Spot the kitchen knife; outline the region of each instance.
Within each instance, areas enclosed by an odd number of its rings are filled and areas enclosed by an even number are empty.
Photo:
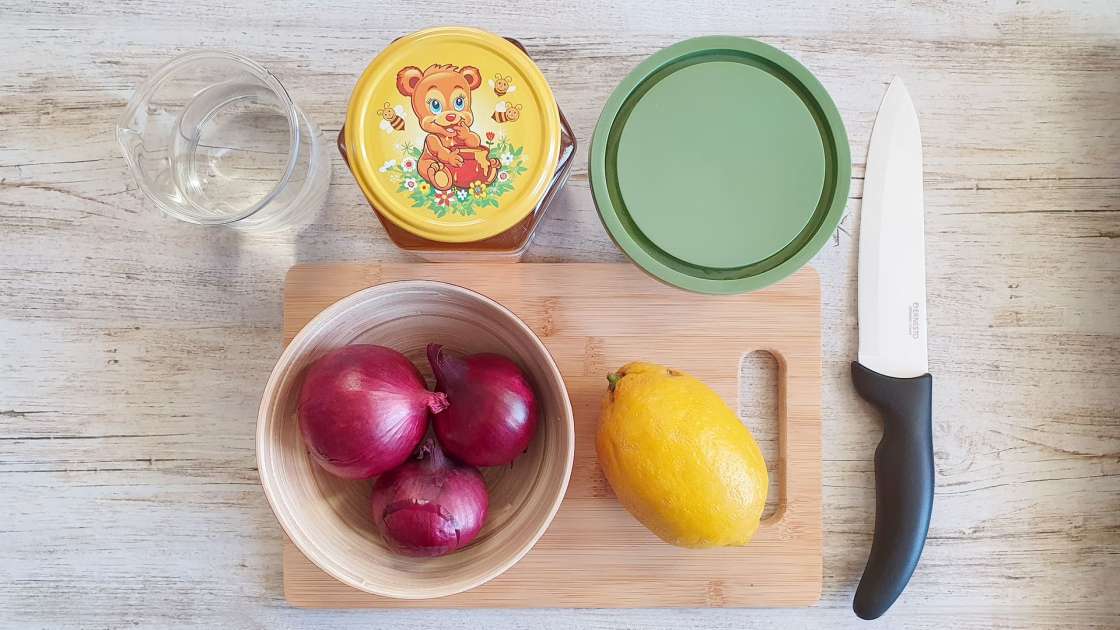
[[[854,598],[853,609],[863,620],[881,617],[904,590],[918,562],[926,539],[934,495],[934,473],[931,418],[932,378],[928,372],[924,244],[923,173],[921,139],[917,115],[905,85],[896,76],[888,88],[874,124],[867,159],[860,224],[858,275],[858,361],[852,363],[852,378],[856,391],[883,415],[883,435],[875,454],[876,509],[874,535],[868,560]]]

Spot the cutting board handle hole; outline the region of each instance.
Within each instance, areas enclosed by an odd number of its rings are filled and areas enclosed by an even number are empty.
[[[764,527],[775,523],[780,519],[785,500],[784,469],[782,465],[780,417],[782,406],[784,371],[780,357],[775,351],[759,349],[746,354],[741,358],[739,368],[739,398],[737,412],[740,418],[749,428],[759,445],[767,464],[769,479],[767,502],[762,517]]]

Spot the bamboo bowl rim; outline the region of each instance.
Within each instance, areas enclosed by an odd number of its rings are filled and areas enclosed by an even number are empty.
[[[500,575],[514,565],[534,546],[551,524],[565,496],[573,467],[575,446],[574,414],[563,377],[547,347],[517,315],[501,304],[482,294],[454,284],[428,280],[406,280],[379,284],[356,292],[335,302],[320,312],[297,333],[278,358],[265,387],[258,413],[256,443],[258,472],[268,503],[286,535],[307,558],[325,572],[345,584],[368,593],[400,599],[426,599],[451,595],[477,587]],[[473,579],[449,579],[446,584],[421,588],[410,585],[361,579],[342,568],[343,563],[317,541],[317,525],[306,514],[301,516],[290,480],[292,473],[281,467],[279,427],[290,420],[276,410],[283,404],[284,389],[297,379],[306,361],[300,361],[307,352],[315,350],[315,344],[354,309],[393,293],[426,291],[478,304],[500,319],[503,328],[512,328],[511,335],[523,342],[543,370],[548,383],[537,383],[540,388],[547,387],[557,395],[557,414],[546,421],[563,423],[558,431],[559,443],[548,447],[560,450],[560,483],[537,499],[548,506],[531,529],[531,533],[511,553],[500,547],[496,550],[509,554]],[[307,466],[316,465],[307,459]]]

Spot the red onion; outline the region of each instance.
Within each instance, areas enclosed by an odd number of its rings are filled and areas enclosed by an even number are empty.
[[[482,475],[476,468],[459,464],[447,458],[434,439],[428,438],[419,449],[419,457],[379,477],[373,486],[371,506],[374,524],[389,547],[399,553],[412,556],[441,556],[470,543],[479,533],[488,512],[488,495]]]
[[[491,353],[482,353],[460,358],[449,355],[439,344],[428,344],[427,349],[428,358],[437,380],[437,390],[446,393],[449,405],[445,410],[435,412],[433,420],[435,432],[443,447],[452,457],[473,466],[492,466],[509,464],[527,449],[538,424],[538,411],[534,391],[520,368],[506,357]]]
[[[323,468],[337,476],[350,479],[369,478],[402,464],[415,449],[426,432],[428,411],[438,412],[448,405],[445,394],[427,391],[423,377],[406,357],[393,349],[375,345],[357,344],[336,349],[316,360],[307,371],[299,396],[298,413],[301,432],[311,455]]]

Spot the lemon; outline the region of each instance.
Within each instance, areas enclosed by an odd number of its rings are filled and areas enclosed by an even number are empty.
[[[768,481],[766,466],[755,439],[737,416],[711,388],[687,374],[650,363],[635,362],[627,364],[608,377],[611,385],[603,403],[596,443],[600,466],[620,502],[633,516],[665,542],[688,548],[739,546],[749,543],[757,530],[766,500]]]

